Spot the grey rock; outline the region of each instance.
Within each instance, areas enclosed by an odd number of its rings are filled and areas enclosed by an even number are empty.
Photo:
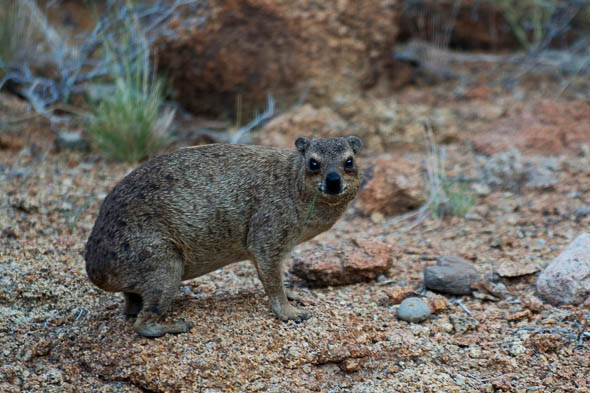
[[[538,294],[544,299],[552,303],[559,304],[582,304],[590,295],[590,233],[582,233],[572,242],[554,259],[549,264],[540,274],[536,283]]]
[[[518,192],[525,176],[524,166],[522,160],[522,155],[517,148],[498,152],[489,157],[478,157],[481,175],[485,183],[493,188],[497,188],[509,190],[513,192]]]
[[[560,163],[556,158],[541,156],[533,156],[531,157],[527,157],[524,164],[525,180],[522,188],[531,189],[544,190],[553,188],[559,181],[559,170],[562,168]]]
[[[400,305],[397,310],[397,317],[402,320],[415,323],[421,322],[425,320],[430,316],[431,312],[429,307],[426,303],[422,298],[415,297],[411,297],[405,299]]]
[[[437,265],[424,268],[424,280],[426,288],[439,292],[456,295],[467,295],[472,293],[471,285],[479,280],[479,275],[476,269],[468,262],[462,258],[454,256],[442,256],[437,259]]]
[[[461,314],[453,314],[448,317],[456,333],[462,334],[470,330],[476,329],[479,325],[479,321],[469,315]]]
[[[581,205],[583,206],[579,206],[574,209],[573,213],[576,219],[581,219],[585,217],[590,216],[590,205]]]
[[[89,149],[89,145],[87,141],[83,138],[80,132],[72,131],[64,131],[59,133],[54,143],[56,149],[61,150],[78,150],[85,151]]]

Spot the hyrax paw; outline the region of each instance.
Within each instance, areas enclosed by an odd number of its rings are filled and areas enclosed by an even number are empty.
[[[279,319],[286,322],[292,320],[298,323],[308,319],[311,317],[311,313],[307,312],[308,311],[298,309],[292,306],[287,307],[283,307],[278,315]]]

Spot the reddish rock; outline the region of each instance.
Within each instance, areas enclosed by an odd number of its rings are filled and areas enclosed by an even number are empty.
[[[522,311],[507,315],[506,320],[509,321],[519,321],[523,319],[530,319],[531,315],[531,311],[527,309]]]
[[[325,107],[317,109],[310,105],[304,105],[289,112],[279,115],[262,128],[254,137],[253,143],[290,149],[294,148],[294,142],[299,136],[316,137],[335,137],[353,134],[348,128],[347,124],[341,117],[329,108]]]
[[[409,297],[419,297],[420,295],[416,293],[414,289],[408,287],[402,286],[395,286],[397,287],[388,288],[384,290],[385,297],[380,300],[380,306],[387,306],[400,304],[402,301]]]
[[[333,2],[277,2],[264,0],[223,1],[211,0],[199,13],[174,22],[170,26],[177,33],[163,38],[157,44],[157,63],[169,76],[176,90],[176,99],[192,112],[235,115],[237,97],[241,97],[243,114],[247,116],[264,106],[267,93],[271,92],[278,98],[286,98],[288,102],[294,102],[304,90],[308,89],[307,99],[313,102],[331,102],[334,95],[374,85],[382,73],[398,33],[398,7],[393,6],[391,0],[368,0],[361,3],[348,0]]]
[[[343,241],[338,244],[327,244],[308,251],[294,258],[291,272],[301,278],[316,286],[344,285],[371,280],[386,272],[392,266],[392,251],[389,245],[380,241],[357,238],[351,240]]]
[[[567,344],[567,340],[564,340],[564,338],[558,334],[541,333],[532,335],[526,342],[527,346],[533,346],[537,352],[543,353],[556,352],[562,347]]]
[[[561,252],[540,274],[537,280],[537,291],[541,297],[550,302],[558,304],[580,304],[590,297],[590,233],[584,233],[580,235]]]
[[[590,104],[582,101],[564,102],[544,102],[531,109],[524,110],[518,113],[514,113],[490,125],[489,129],[476,136],[473,140],[473,145],[478,152],[488,155],[504,150],[515,148],[526,154],[549,154],[554,155],[569,151],[577,153],[582,143],[590,143]]]
[[[363,173],[363,185],[355,204],[362,214],[368,216],[375,212],[388,216],[407,212],[417,208],[424,203],[425,191],[419,164],[392,154],[382,154],[370,163],[363,163],[363,167],[369,168]]]
[[[533,295],[525,295],[520,298],[521,305],[527,309],[534,313],[537,313],[543,310],[543,304],[541,300],[535,296]]]
[[[448,308],[449,304],[449,302],[447,298],[443,296],[437,295],[430,298],[425,299],[430,308],[432,313],[436,313],[444,311]]]

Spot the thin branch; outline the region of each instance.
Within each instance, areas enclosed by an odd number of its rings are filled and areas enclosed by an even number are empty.
[[[275,101],[271,94],[268,94],[267,99],[267,105],[265,111],[260,114],[256,114],[254,119],[250,122],[244,126],[238,129],[234,136],[231,138],[230,143],[235,144],[239,143],[242,138],[245,135],[253,129],[263,124],[267,121],[274,116],[275,108]]]

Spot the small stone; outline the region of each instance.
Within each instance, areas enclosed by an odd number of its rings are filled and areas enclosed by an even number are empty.
[[[426,288],[436,291],[456,295],[466,295],[472,293],[471,284],[477,282],[479,278],[478,272],[469,262],[462,258],[453,256],[447,257],[438,257],[436,266],[429,266],[424,269],[424,280]]]
[[[348,358],[339,363],[338,365],[340,369],[344,372],[350,373],[355,372],[360,370],[364,362],[364,358]]]
[[[524,260],[514,261],[510,260],[506,260],[498,267],[497,272],[499,276],[504,277],[518,277],[526,275],[533,274],[540,271],[540,267],[536,264],[532,262]]]
[[[537,351],[541,353],[555,352],[564,345],[564,340],[560,335],[554,334],[542,333],[531,336],[526,343],[532,345],[535,349]]]
[[[476,299],[494,301],[492,302],[497,302],[501,300],[501,298],[494,296],[487,292],[475,291],[474,290],[473,295]]]
[[[513,314],[508,315],[506,318],[509,321],[517,321],[527,318],[525,319],[529,319],[531,315],[531,311],[527,309]]]
[[[431,298],[427,299],[427,303],[428,303],[432,313],[437,313],[446,310],[449,304],[449,302],[447,298],[443,296],[436,295]]]
[[[373,212],[370,217],[371,221],[375,224],[383,224],[385,221],[385,217],[379,212]]]
[[[460,314],[453,314],[449,316],[450,323],[451,322],[456,333],[462,334],[468,331],[476,328],[479,326],[479,322],[474,318],[468,315]]]
[[[89,147],[88,142],[81,136],[80,132],[72,131],[64,131],[59,133],[55,140],[54,144],[57,150],[74,150],[87,151]]]
[[[460,374],[457,374],[455,377],[455,383],[459,386],[463,386],[465,384],[466,378]]]
[[[482,351],[480,346],[478,345],[471,345],[469,348],[469,356],[472,358],[481,358],[482,356]]]
[[[383,293],[387,296],[380,300],[380,306],[388,306],[400,304],[405,298],[420,296],[413,289],[408,287],[402,286],[397,286],[385,289]]]
[[[540,296],[550,302],[560,304],[581,304],[589,297],[590,291],[590,233],[583,233],[567,246],[540,274],[536,281],[537,290]]]
[[[558,160],[550,157],[546,157],[541,155],[542,156],[536,156],[528,157],[525,162],[525,181],[523,185],[524,189],[530,189],[545,190],[553,188],[559,181],[559,176],[560,164]]]
[[[479,157],[478,161],[480,164],[482,177],[489,186],[513,191],[514,192],[518,191],[525,176],[522,161],[522,155],[519,149],[514,149],[504,150],[493,154],[489,157]]]
[[[431,312],[429,307],[423,299],[416,297],[412,297],[404,300],[400,305],[397,311],[397,317],[402,320],[415,323],[421,322],[425,320],[430,316]]]
[[[583,205],[575,208],[573,212],[574,215],[578,220],[588,216],[590,216],[590,205]]]
[[[511,345],[509,351],[512,356],[518,356],[526,352],[526,348],[521,344],[520,343],[516,343]]]
[[[442,319],[438,324],[439,329],[444,332],[449,333],[453,332],[454,328],[452,324],[450,323],[448,319]]]
[[[62,372],[58,369],[54,368],[52,368],[47,371],[44,374],[48,383],[53,384],[61,384],[63,381],[63,377]]]
[[[543,304],[541,300],[535,296],[533,295],[527,295],[520,298],[521,305],[527,309],[533,312],[537,313],[543,310]]]

